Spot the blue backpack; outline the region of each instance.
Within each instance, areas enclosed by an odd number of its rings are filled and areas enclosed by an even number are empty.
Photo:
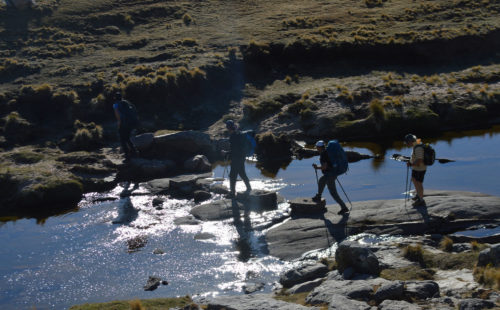
[[[255,134],[253,130],[248,130],[242,132],[245,138],[244,148],[244,152],[247,157],[249,156],[253,156],[255,152],[255,149],[257,144],[255,138]]]
[[[342,147],[337,140],[332,140],[328,142],[326,150],[329,158],[333,167],[333,171],[336,176],[346,173],[348,169],[348,165],[347,156],[345,152]]]
[[[136,108],[135,105],[134,105],[126,100],[122,100],[118,102],[118,109],[120,113],[122,123],[126,126],[131,128],[135,128],[139,125],[139,121]]]

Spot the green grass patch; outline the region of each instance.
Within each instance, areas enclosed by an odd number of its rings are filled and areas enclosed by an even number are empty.
[[[380,276],[381,277],[391,281],[396,280],[400,280],[404,281],[411,280],[433,280],[435,272],[431,269],[425,269],[418,266],[409,266],[393,269],[385,269],[381,271]]]
[[[28,151],[21,151],[19,152],[15,152],[11,154],[11,158],[18,164],[32,164],[37,163],[43,159],[45,157],[42,154]]]
[[[104,303],[100,303],[77,305],[71,307],[70,310],[123,310],[138,309],[157,310],[161,310],[173,308],[183,308],[193,304],[192,299],[188,296],[184,296],[186,297],[172,298],[146,299],[141,300],[121,301],[115,301]],[[131,307],[135,306],[135,308]]]

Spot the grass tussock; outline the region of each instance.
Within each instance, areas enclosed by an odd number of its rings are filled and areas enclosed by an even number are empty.
[[[423,257],[424,251],[421,245],[417,244],[419,245],[408,245],[403,251],[403,256],[409,260],[414,262],[418,262],[420,263],[424,261]]]
[[[415,280],[433,280],[434,278],[435,271],[431,269],[427,269],[416,266],[410,266],[406,267],[392,269],[385,269],[381,271],[380,276],[381,277],[391,281],[398,280],[404,281]]]
[[[494,267],[490,265],[489,265],[485,267],[478,267],[480,266],[475,267],[473,272],[474,278],[477,282],[486,286],[487,287],[495,289],[500,289],[500,267]]]
[[[103,130],[101,126],[97,125],[93,122],[89,123],[84,123],[78,120],[75,120],[74,127],[76,131],[72,140],[72,145],[75,150],[91,150],[96,148],[102,145],[103,139]]]
[[[184,296],[186,297],[168,298],[148,299],[144,300],[124,301],[116,301],[104,303],[89,304],[77,305],[71,307],[70,310],[130,310],[134,306],[136,307],[139,306],[143,308],[134,308],[136,309],[159,310],[175,308],[187,309],[191,310],[198,309],[198,305],[194,304],[192,300],[189,296]]]
[[[142,304],[140,300],[134,300],[129,302],[130,304],[130,309],[133,310],[146,310],[146,309]]]
[[[440,248],[445,251],[450,252],[453,250],[453,245],[454,243],[452,239],[448,237],[445,236],[441,241],[440,244]]]
[[[305,306],[306,304],[306,298],[310,292],[305,292],[294,294],[289,294],[285,292],[282,292],[274,297],[275,299],[291,303],[299,304]]]
[[[34,137],[34,126],[27,120],[20,115],[17,111],[13,111],[7,115],[4,119],[4,123],[3,130],[5,137],[10,141],[14,143],[23,143],[28,141]]]
[[[19,60],[11,58],[5,58],[0,64],[0,79],[6,79],[29,75],[40,71],[40,66],[32,64],[28,62],[23,60]]]

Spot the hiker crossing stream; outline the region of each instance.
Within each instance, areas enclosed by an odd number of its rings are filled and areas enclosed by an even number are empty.
[[[123,183],[109,192],[87,194],[79,205],[79,210],[51,217],[39,222],[33,219],[3,220],[0,226],[0,275],[0,308],[5,309],[60,309],[83,303],[126,299],[182,296],[188,294],[206,296],[240,294],[250,287],[256,287],[268,292],[275,288],[280,274],[284,271],[303,262],[299,260],[281,260],[274,256],[265,237],[267,232],[289,220],[290,210],[287,201],[279,203],[276,208],[259,212],[239,212],[239,216],[231,214],[223,220],[200,221],[189,212],[198,205],[194,201],[152,193],[144,183],[132,184]],[[463,190],[500,196],[497,177],[500,171],[500,134],[494,132],[487,134],[474,133],[456,138],[447,137],[432,144],[440,158],[452,158],[455,162],[432,165],[426,177],[426,189],[451,190]],[[394,153],[409,154],[410,150],[395,145],[385,149],[385,159],[372,159],[350,164],[350,170],[339,179],[353,203],[353,213],[361,206],[360,201],[404,199],[406,165],[388,158]],[[254,190],[276,192],[286,200],[314,196],[316,189],[315,175],[311,166],[318,158],[293,161],[273,175],[261,171],[255,163],[247,163],[247,172]],[[354,150],[363,153],[379,153],[381,148],[373,144],[352,143],[344,146],[345,150]],[[315,260],[333,252],[336,246],[332,239],[327,241],[333,248],[307,252],[307,259]],[[169,282],[153,291],[145,291],[144,286],[151,275]],[[354,239],[361,238],[367,243],[374,242],[381,238],[398,240],[404,237],[361,235],[345,237]],[[224,166],[217,166],[212,173],[213,182],[228,186],[228,180],[217,181],[224,173]],[[338,211],[331,196],[325,193],[326,205]],[[207,202],[212,203],[223,200],[223,194],[213,194]],[[237,191],[243,192],[246,186],[238,180]]]

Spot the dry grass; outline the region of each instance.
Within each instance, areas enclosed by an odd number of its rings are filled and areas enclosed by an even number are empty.
[[[485,267],[475,267],[473,272],[474,276],[474,278],[477,282],[486,286],[487,287],[496,289],[500,289],[500,267],[487,266]]]
[[[451,238],[444,236],[440,243],[440,248],[445,251],[450,252],[452,251],[454,242],[453,241]]]

